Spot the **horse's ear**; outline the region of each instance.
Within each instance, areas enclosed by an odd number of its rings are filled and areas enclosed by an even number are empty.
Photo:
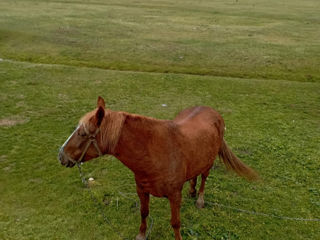
[[[98,108],[101,107],[104,109],[105,107],[105,102],[103,98],[99,96],[97,102],[97,106]]]
[[[101,124],[104,117],[105,113],[104,107],[99,106],[97,111],[95,115],[96,121],[97,126],[100,127]]]

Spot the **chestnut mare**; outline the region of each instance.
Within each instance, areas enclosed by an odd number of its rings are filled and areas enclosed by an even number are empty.
[[[159,120],[143,116],[121,112],[112,111],[105,108],[104,98],[98,97],[97,108],[83,116],[77,128],[60,149],[59,156],[61,164],[67,167],[73,167],[75,163],[87,161],[104,154],[111,154],[118,159],[134,173],[137,193],[140,199],[141,222],[139,234],[135,236],[137,240],[145,240],[147,225],[146,221],[149,211],[149,194],[159,197],[169,198],[171,210],[171,224],[173,228],[176,240],[181,240],[180,227],[180,209],[182,196],[181,192],[185,182],[189,180],[191,185],[189,193],[192,197],[196,197],[196,190],[197,176],[201,174],[202,179],[196,203],[197,208],[204,208],[204,189],[206,179],[217,155],[221,157],[225,165],[239,175],[251,180],[258,178],[256,173],[242,162],[231,152],[223,138],[225,126],[222,118],[213,108],[201,106],[185,109],[173,120]]]

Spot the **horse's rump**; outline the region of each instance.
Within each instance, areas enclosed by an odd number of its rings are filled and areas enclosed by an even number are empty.
[[[219,151],[223,139],[224,127],[224,121],[218,112],[209,107],[200,106],[183,110],[173,121],[175,122],[181,136],[178,140],[180,144],[180,149],[184,154],[183,161],[186,166],[187,171],[186,174],[186,181],[210,169]]]

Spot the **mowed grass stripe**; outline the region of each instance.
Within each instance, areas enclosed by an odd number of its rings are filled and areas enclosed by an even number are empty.
[[[1,89],[1,123],[12,122],[0,126],[1,145],[0,150],[0,206],[0,239],[118,239],[117,234],[103,222],[102,218],[80,181],[77,169],[66,169],[60,166],[56,158],[58,148],[72,131],[82,115],[94,107],[98,95],[103,96],[111,109],[131,112],[164,119],[171,119],[183,108],[195,105],[208,105],[220,111],[227,123],[226,140],[233,150],[241,159],[260,173],[263,182],[249,183],[226,172],[222,164],[217,161],[215,169],[210,175],[205,197],[209,201],[247,210],[289,217],[320,218],[319,197],[319,153],[320,130],[319,83],[223,78],[219,77],[170,74],[109,71],[100,69],[83,68],[55,65],[43,65],[2,61],[0,65]],[[236,212],[223,208],[208,206],[200,211],[195,208],[193,202],[186,197],[187,187],[186,183],[182,211],[182,231],[184,239],[316,239],[319,234],[319,223],[288,221]],[[94,193],[101,202],[105,202],[104,211],[122,234],[130,239],[136,235],[139,223],[139,212],[136,207],[134,179],[130,171],[114,158],[104,157],[83,165],[87,177],[95,177],[97,183],[93,188]],[[169,218],[169,205],[166,199],[151,198],[151,213],[155,222],[150,239],[173,239]]]
[[[8,62],[11,63],[24,64],[28,64],[42,66],[55,67],[53,66],[62,67],[70,67],[75,68],[90,69],[115,72],[119,72],[138,73],[161,74],[182,75],[186,75],[203,77],[207,76],[208,77],[218,77],[222,78],[226,80],[230,79],[239,80],[249,80],[239,77],[230,77],[216,76],[203,74],[187,73],[174,73],[166,72],[168,73],[154,72],[145,71],[141,70],[142,71],[136,70],[125,70],[105,69],[101,68],[92,66],[84,66],[72,65],[57,63],[44,63],[38,62],[40,63],[34,62],[22,61],[10,59],[1,59],[0,61]],[[268,79],[268,81],[280,81],[284,82],[291,81],[295,81],[295,80],[272,79]],[[258,78],[256,79],[251,79],[254,81],[265,80],[263,81],[267,80],[262,78]],[[307,80],[306,83],[309,83]],[[310,83],[314,83],[315,82],[310,82]]]

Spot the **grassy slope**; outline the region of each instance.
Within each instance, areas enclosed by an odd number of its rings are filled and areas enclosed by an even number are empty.
[[[306,83],[287,81],[233,79],[219,77],[148,73],[123,72],[94,69],[2,61],[0,65],[1,89],[1,118],[14,120],[23,119],[22,123],[9,127],[0,127],[1,144],[0,157],[0,239],[118,239],[117,235],[106,225],[86,190],[82,188],[76,168],[68,169],[60,167],[56,159],[57,149],[71,132],[81,115],[94,107],[97,95],[104,96],[110,108],[138,113],[159,118],[171,118],[185,107],[199,104],[212,106],[223,114],[227,126],[226,139],[237,155],[261,174],[263,183],[249,183],[226,172],[220,163],[216,162],[216,170],[210,174],[207,186],[206,200],[218,203],[249,210],[293,217],[320,218],[319,145],[320,138],[319,83]],[[296,222],[240,213],[224,208],[208,206],[199,212],[194,206],[194,202],[184,195],[182,211],[182,232],[185,239],[316,239],[320,234],[319,222]],[[139,214],[135,204],[136,197],[134,183],[132,174],[114,158],[104,157],[83,165],[87,177],[92,176],[99,182],[94,188],[95,193],[101,203],[104,197],[109,204],[103,208],[116,228],[130,240],[137,234]],[[151,239],[174,239],[169,223],[169,206],[166,199],[151,198],[151,211],[154,221]],[[168,107],[162,107],[161,103],[166,103]]]
[[[270,0],[258,1],[254,0],[202,1],[185,0],[171,1],[128,1],[79,0],[61,1],[19,0],[21,1],[0,1],[0,57],[34,62],[59,63],[113,69],[158,72],[170,72],[253,78],[281,79],[303,81],[320,81],[320,76],[320,40],[320,2],[316,0],[292,0],[288,1]]]
[[[108,1],[59,1],[22,0],[20,1],[0,1],[0,58],[36,62],[95,67],[109,69],[236,76],[244,79],[190,75],[123,72],[62,66],[0,61],[0,139],[0,239],[117,239],[117,235],[103,223],[101,216],[79,181],[77,170],[60,168],[56,160],[57,149],[70,133],[81,115],[94,107],[97,95],[103,95],[112,109],[129,111],[160,118],[170,118],[189,105],[209,105],[222,112],[227,124],[226,139],[237,155],[260,172],[264,182],[251,184],[226,172],[219,162],[208,180],[206,200],[248,210],[293,217],[320,218],[319,145],[320,140],[319,39],[319,4],[318,0],[298,1],[213,1]],[[223,208],[209,206],[201,211],[195,209],[191,200],[184,196],[182,218],[184,239],[316,239],[320,234],[319,223],[288,221],[236,212]],[[133,175],[114,158],[105,157],[84,165],[87,176],[93,176],[97,181],[94,191],[100,202],[104,198],[109,204],[104,210],[115,226],[125,237],[132,239],[137,232],[139,215],[136,209]],[[173,239],[169,222],[169,207],[166,200],[152,198],[151,211],[154,221],[151,239]],[[304,82],[266,80],[275,78]],[[162,102],[169,105],[165,108],[161,107]],[[11,122],[14,126],[2,126]]]

